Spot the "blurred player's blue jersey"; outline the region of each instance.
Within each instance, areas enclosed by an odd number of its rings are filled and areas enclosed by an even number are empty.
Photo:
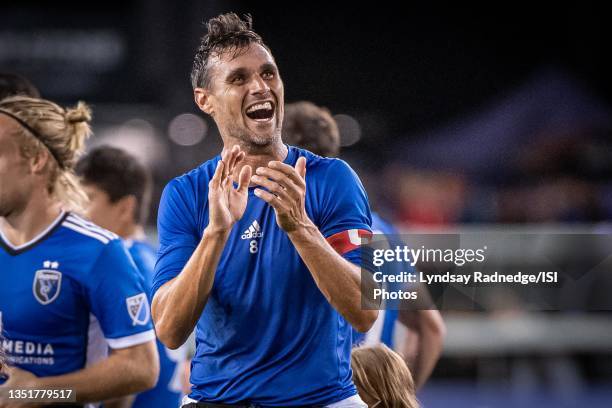
[[[383,323],[377,321],[368,333],[361,333],[353,329],[353,345],[357,346],[365,343],[367,338],[367,343],[370,344],[382,342],[390,348],[393,348],[394,329],[399,315],[398,304],[388,305],[380,310],[378,319]],[[374,234],[384,234],[389,242],[390,248],[400,247],[404,245],[398,238],[399,233],[396,228],[381,217],[377,213],[372,212],[372,229]],[[407,262],[391,262],[384,265],[381,271],[385,275],[396,275],[402,272],[416,273],[416,269]],[[389,291],[394,291],[401,290],[403,284],[395,283],[387,283]]]
[[[2,345],[8,357],[9,362],[38,376],[55,376],[82,369],[90,362],[97,361],[106,355],[109,347],[117,349],[136,345],[155,339],[150,319],[150,311],[142,279],[121,241],[113,234],[94,225],[71,213],[63,213],[49,228],[29,243],[18,247],[12,246],[0,231],[0,329],[4,338]]]
[[[181,393],[181,379],[180,371],[181,365],[185,358],[184,349],[172,350],[167,349],[158,339],[157,344],[159,354],[160,368],[159,378],[156,387],[137,395],[132,408],[178,407],[180,403]],[[152,281],[156,256],[156,250],[147,242],[136,240],[126,240],[126,245],[128,250],[145,281],[145,288],[150,291]]]
[[[247,208],[242,218],[233,228],[220,259],[211,293],[196,329],[196,354],[192,362],[191,382],[194,386],[189,397],[194,400],[223,403],[248,402],[267,406],[324,405],[339,401],[356,394],[350,366],[351,327],[323,296],[286,233],[278,227],[273,208],[253,194],[254,188],[249,188]],[[284,163],[294,166],[299,156],[307,158],[305,209],[308,215],[335,249],[347,259],[360,264],[359,237],[370,234],[371,218],[366,194],[357,176],[347,164],[340,160],[319,157],[310,152],[290,146]],[[220,158],[218,156],[194,170],[171,181],[164,191],[159,209],[158,228],[161,243],[152,292],[179,274],[197,246],[208,223],[208,186]]]

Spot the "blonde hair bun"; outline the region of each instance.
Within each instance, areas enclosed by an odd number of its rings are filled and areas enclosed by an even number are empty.
[[[71,124],[76,124],[84,122],[90,122],[92,117],[91,110],[85,102],[79,101],[76,107],[67,109],[65,117],[67,122]]]

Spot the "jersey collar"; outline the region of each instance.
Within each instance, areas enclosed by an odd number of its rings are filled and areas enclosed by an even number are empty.
[[[13,255],[17,255],[26,251],[30,249],[38,244],[43,241],[51,235],[58,226],[62,223],[69,213],[62,210],[58,217],[46,228],[44,230],[31,240],[21,245],[15,246],[8,240],[0,228],[0,247],[4,248],[9,254]]]

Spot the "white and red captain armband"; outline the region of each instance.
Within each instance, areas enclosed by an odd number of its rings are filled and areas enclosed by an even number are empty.
[[[372,232],[362,229],[351,229],[345,231],[339,232],[326,238],[330,245],[341,255],[343,255],[355,249],[359,248],[359,246],[368,242],[372,237]]]

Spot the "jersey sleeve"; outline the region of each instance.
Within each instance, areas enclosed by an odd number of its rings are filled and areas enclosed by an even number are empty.
[[[185,184],[176,179],[166,186],[161,198],[158,214],[158,233],[160,245],[155,268],[151,291],[151,299],[153,298],[157,290],[164,284],[178,275],[190,258],[197,246],[199,241],[195,217],[196,213],[190,202],[188,193]]]
[[[365,251],[359,250],[363,238],[369,238],[371,234],[371,215],[366,192],[356,173],[352,170],[346,162],[334,158],[324,176],[326,185],[319,213],[319,229],[330,244],[337,252],[351,262],[372,270],[371,257]]]
[[[156,339],[150,318],[150,308],[145,291],[143,278],[120,240],[113,240],[105,246],[94,265],[86,286],[88,300],[92,313],[97,319],[104,335],[110,347],[115,349],[130,347]]]

